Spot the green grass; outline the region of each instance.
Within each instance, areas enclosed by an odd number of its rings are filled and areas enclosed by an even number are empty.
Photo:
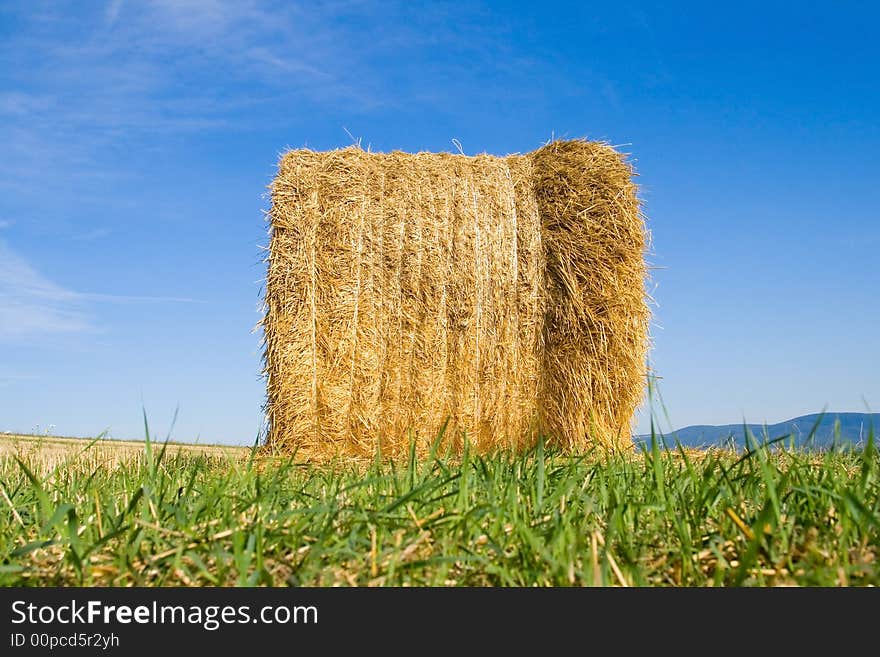
[[[812,453],[761,448],[743,456],[721,450],[702,453],[655,449],[638,455],[568,457],[538,449],[526,455],[440,457],[368,464],[301,465],[286,461],[179,454],[167,457],[160,446],[147,444],[141,457],[108,468],[75,458],[48,471],[10,455],[0,459],[0,584],[7,586],[83,585],[162,586],[220,585],[565,586],[599,585],[674,586],[860,585],[879,584],[880,492],[877,451]]]

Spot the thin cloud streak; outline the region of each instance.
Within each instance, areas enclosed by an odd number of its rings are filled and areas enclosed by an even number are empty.
[[[389,103],[417,99],[427,89],[423,70],[415,63],[402,87],[388,88],[389,81],[377,72],[377,63],[387,57],[410,59],[427,51],[448,49],[468,52],[473,67],[490,67],[508,77],[523,77],[531,62],[518,60],[514,71],[504,71],[504,65],[513,55],[506,51],[504,27],[480,20],[480,9],[438,5],[418,12],[403,3],[386,3],[380,9],[402,19],[392,25],[376,21],[378,5],[361,2],[270,5],[264,2],[215,0],[161,0],[149,3],[108,2],[101,15],[79,20],[77,25],[70,24],[66,5],[56,6],[54,21],[36,21],[24,16],[25,30],[0,47],[0,55],[29,69],[18,88],[0,95],[0,110],[14,116],[40,134],[51,134],[67,143],[85,128],[93,141],[95,133],[178,132],[226,128],[232,120],[237,127],[261,127],[261,122],[240,114],[240,99],[231,99],[223,91],[231,79],[247,85],[249,98],[273,102],[273,112],[303,101],[325,104],[346,101],[351,111],[365,111]],[[186,82],[193,73],[204,82],[196,89]],[[372,30],[379,38],[363,39],[363,30]],[[40,51],[37,63],[26,54]],[[75,28],[76,38],[62,32]],[[453,79],[456,70],[441,71]]]
[[[46,277],[2,241],[0,241],[0,340],[9,341],[49,334],[68,334],[101,332],[92,315],[87,312],[88,304],[94,302],[121,303],[204,303],[198,300],[182,297],[126,295],[80,292],[64,288]]]
[[[191,303],[202,304],[207,303],[207,301],[184,297],[162,296],[122,295],[95,293],[80,293],[75,293],[77,298],[86,301],[103,301],[115,303]]]

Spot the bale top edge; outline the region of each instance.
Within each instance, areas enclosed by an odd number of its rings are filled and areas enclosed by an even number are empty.
[[[424,150],[413,152],[396,149],[388,151],[365,149],[357,143],[346,146],[323,150],[305,147],[297,148],[288,148],[281,153],[279,159],[282,161],[289,156],[299,156],[307,154],[328,155],[336,153],[345,154],[354,152],[381,157],[395,157],[438,156],[465,159],[469,160],[486,158],[493,159],[503,159],[519,157],[526,157],[548,148],[561,147],[579,147],[586,146],[611,151],[620,156],[626,158],[631,154],[617,150],[608,140],[593,140],[585,138],[576,138],[572,139],[556,139],[545,143],[531,151],[523,152],[514,152],[503,155],[499,155],[486,152],[477,153],[472,155],[447,151],[434,151]]]

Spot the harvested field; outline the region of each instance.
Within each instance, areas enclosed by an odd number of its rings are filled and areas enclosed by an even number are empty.
[[[92,439],[16,434],[0,434],[0,461],[14,460],[17,456],[30,467],[42,472],[47,472],[67,462],[75,462],[79,465],[91,463],[95,466],[115,467],[121,464],[138,463],[144,459],[145,451],[145,443],[141,441],[129,441],[106,439]],[[247,447],[169,443],[166,452],[167,456],[181,455],[232,458],[246,458],[250,451]],[[163,445],[154,443],[153,450],[162,450]]]

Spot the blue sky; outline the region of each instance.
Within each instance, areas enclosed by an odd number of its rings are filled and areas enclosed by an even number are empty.
[[[266,191],[280,152],[289,147],[335,148],[351,144],[349,133],[374,150],[452,150],[456,138],[467,154],[528,152],[554,136],[604,139],[633,155],[652,236],[653,365],[672,426],[700,423],[774,422],[807,412],[880,409],[880,347],[878,182],[880,171],[879,9],[872,3],[516,3],[278,2],[207,0],[28,2],[0,4],[0,430],[45,432],[142,438],[142,407],[163,438],[176,407],[180,408],[174,439],[250,444],[260,428],[264,386],[260,378],[259,309],[264,264]]]

